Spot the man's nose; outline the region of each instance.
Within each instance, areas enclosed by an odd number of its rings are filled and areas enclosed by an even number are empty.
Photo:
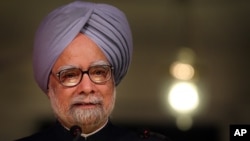
[[[82,77],[82,79],[78,86],[79,91],[81,91],[81,93],[89,94],[94,92],[94,84],[87,73],[84,73]]]

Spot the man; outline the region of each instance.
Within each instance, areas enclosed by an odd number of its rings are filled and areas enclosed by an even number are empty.
[[[39,27],[36,34],[33,55],[33,66],[35,79],[39,86],[48,97],[51,103],[51,105],[57,119],[57,123],[49,129],[19,140],[22,141],[71,141],[75,140],[100,141],[126,141],[149,140],[160,140],[159,138],[151,136],[147,131],[142,137],[137,134],[114,126],[110,123],[109,117],[114,107],[116,94],[116,87],[125,75],[131,62],[132,50],[132,37],[129,25],[125,16],[120,10],[112,6],[105,4],[99,4],[87,2],[75,1],[54,10],[45,18]]]

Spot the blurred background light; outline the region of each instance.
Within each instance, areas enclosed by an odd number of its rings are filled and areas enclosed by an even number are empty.
[[[196,88],[192,83],[184,82],[181,82],[174,84],[172,88],[170,90],[168,97],[168,101],[170,105],[173,109],[174,110],[178,113],[191,113],[198,107],[199,103],[199,98],[198,93]]]
[[[193,64],[195,61],[196,55],[193,49],[192,49],[188,47],[181,47],[178,52],[177,56],[177,60],[179,60],[181,62],[188,64]]]
[[[179,129],[183,131],[187,131],[188,130],[192,127],[193,121],[191,116],[187,115],[179,115],[176,119],[176,124],[178,128]]]
[[[195,73],[195,71],[192,65],[184,63],[178,62],[176,62],[172,64],[170,68],[170,71],[173,77],[177,78],[175,79],[184,80],[188,80],[192,79]]]

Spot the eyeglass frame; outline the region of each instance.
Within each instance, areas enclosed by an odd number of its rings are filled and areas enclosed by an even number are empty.
[[[89,78],[91,81],[92,82],[96,84],[102,84],[108,81],[112,78],[113,74],[113,71],[114,67],[110,65],[93,65],[95,66],[90,66],[87,71],[86,69],[85,71],[80,68],[76,67],[69,68],[58,71],[60,72],[55,73],[58,79],[57,79],[61,85],[65,86],[66,87],[74,87],[80,84],[85,73],[86,74],[87,74]],[[71,86],[70,86],[63,84],[63,83],[60,78],[61,72],[66,70],[70,70],[71,69],[76,69],[80,70],[81,74],[81,75],[79,80],[80,81],[75,84]],[[103,67],[101,66],[105,66],[109,68],[110,76],[107,80],[101,82],[97,82],[93,80],[92,79],[90,74],[89,73],[91,68],[98,67],[98,66]]]

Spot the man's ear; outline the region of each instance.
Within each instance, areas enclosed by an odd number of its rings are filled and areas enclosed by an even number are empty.
[[[48,99],[50,99],[51,89],[50,91],[51,87],[50,89],[48,85],[46,95]]]
[[[49,100],[51,99],[51,95],[53,91],[52,87],[51,84],[52,86],[50,79],[51,81],[51,76],[53,75],[50,75],[49,78],[47,85],[47,90],[46,95]]]
[[[46,94],[47,98],[50,99],[49,89]]]

